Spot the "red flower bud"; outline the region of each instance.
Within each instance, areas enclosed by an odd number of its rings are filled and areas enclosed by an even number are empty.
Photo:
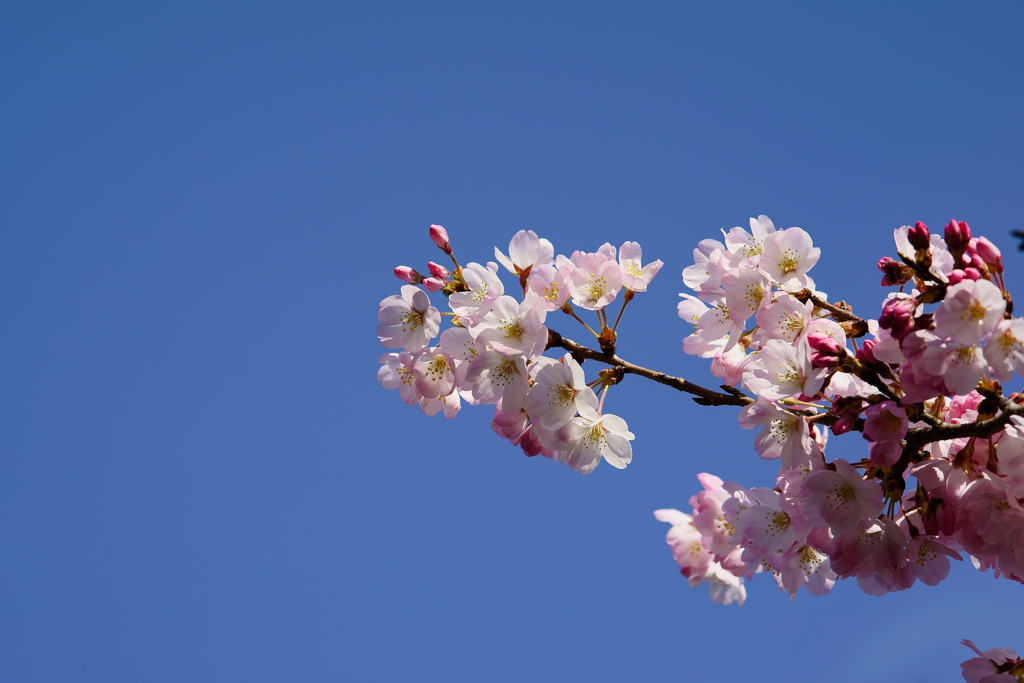
[[[944,237],[948,249],[955,255],[962,255],[965,251],[971,238],[970,228],[966,222],[959,222],[955,220],[951,220],[945,228]]]
[[[885,303],[878,319],[879,326],[890,331],[893,337],[900,340],[914,329],[914,315],[918,305],[916,299],[909,297],[898,297],[889,300]]]
[[[923,222],[916,222],[914,226],[909,228],[907,236],[910,243],[917,251],[928,250],[930,246],[930,235],[929,230]]]

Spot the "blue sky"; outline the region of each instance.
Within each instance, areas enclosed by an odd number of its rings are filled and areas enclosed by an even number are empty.
[[[632,304],[621,329],[620,352],[630,360],[710,384],[706,363],[683,355],[675,302],[695,242],[761,213],[809,231],[824,254],[813,273],[822,289],[873,316],[883,294],[873,263],[892,252],[891,229],[920,219],[937,228],[955,216],[1003,246],[1017,292],[1024,258],[1012,249],[1024,171],[1024,51],[1019,3],[704,4],[355,5],[356,3],[7,4],[0,27],[0,359],[0,679],[14,681],[623,681],[946,681],[958,678],[964,636],[987,647],[1024,645],[1023,588],[961,566],[942,585],[874,599],[843,582],[829,596],[788,599],[764,576],[751,582],[745,607],[718,608],[677,574],[652,509],[685,506],[702,470],[749,485],[767,485],[775,468],[758,460],[732,408],[702,408],[664,387],[629,378],[607,400],[637,435],[633,463],[623,472],[604,465],[587,478],[540,458],[528,459],[489,432],[489,410],[468,408],[453,421],[422,415],[376,384],[376,305],[399,287],[390,270],[400,263],[419,267],[440,254],[425,237],[429,223],[445,224],[465,260],[484,260],[519,229],[534,229],[565,253],[633,239],[666,264],[649,292]],[[830,444],[829,457],[860,457],[864,447],[855,434]],[[551,326],[573,336],[569,320]]]

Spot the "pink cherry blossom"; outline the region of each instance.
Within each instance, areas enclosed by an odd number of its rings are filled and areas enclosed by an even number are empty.
[[[899,458],[902,451],[902,441],[906,434],[909,427],[909,422],[905,410],[892,401],[885,401],[868,408],[864,413],[865,421],[862,433],[865,439],[871,442],[870,457],[877,465],[888,466],[893,465]]]
[[[883,498],[881,488],[876,481],[865,481],[844,459],[835,459],[835,471],[825,470],[814,472],[803,482],[803,489],[808,493],[803,504],[803,514],[814,526],[829,527],[834,535],[841,536],[854,530],[862,519],[874,519],[882,512]]]
[[[528,282],[528,288],[543,299],[548,311],[558,310],[568,299],[570,294],[568,286],[569,277],[574,266],[564,257],[560,255],[556,260],[555,265],[545,264],[533,267]]]
[[[455,387],[454,361],[447,356],[440,347],[430,347],[419,352],[415,357],[412,368],[417,392],[425,398],[436,398],[449,395]]]
[[[589,310],[598,310],[613,302],[622,286],[622,273],[614,258],[609,259],[607,254],[599,252],[585,254],[577,251],[572,261],[575,266],[568,280],[569,291],[574,304]]]

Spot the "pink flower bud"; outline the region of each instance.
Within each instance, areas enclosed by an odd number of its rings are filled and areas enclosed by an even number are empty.
[[[825,334],[819,333],[811,333],[806,336],[811,349],[832,355],[841,355],[845,353],[844,347],[835,339]]]
[[[431,224],[429,230],[430,239],[441,249],[447,254],[451,254],[452,250],[447,232],[442,226]]]
[[[944,236],[948,249],[955,255],[959,255],[964,253],[971,238],[970,228],[966,222],[959,222],[955,220],[951,220],[945,228]]]
[[[832,426],[832,432],[836,435],[840,435],[849,432],[855,424],[858,417],[856,412],[852,412],[844,415]]]
[[[839,365],[846,354],[845,348],[837,341],[828,335],[817,333],[812,333],[807,336],[808,343],[812,349],[810,361],[813,367],[819,368],[834,367]]]
[[[445,286],[445,282],[443,279],[436,277],[429,277],[422,280],[422,284],[427,291],[441,291]]]
[[[1002,272],[1003,269],[1001,257],[1001,251],[994,244],[984,237],[979,237],[975,243],[972,239],[977,254],[990,268],[996,272]]]
[[[930,235],[929,230],[923,222],[916,222],[914,226],[909,228],[907,236],[909,242],[917,251],[928,250],[930,246]]]
[[[873,363],[878,362],[871,349],[879,342],[876,340],[866,340],[862,342],[861,347],[857,350],[856,357],[858,360],[864,363]]]
[[[884,274],[881,282],[882,286],[900,286],[909,282],[913,275],[913,269],[902,263],[888,257],[883,257],[878,261],[877,266],[880,271]]]
[[[878,319],[879,326],[890,331],[893,337],[900,340],[914,329],[914,315],[918,305],[916,299],[909,297],[898,297],[889,300],[885,303]]]
[[[963,270],[965,279],[968,279],[976,281],[980,279],[981,275],[980,271],[976,268],[972,267],[968,267]]]
[[[954,285],[960,282],[965,279],[965,272],[961,269],[953,269],[947,277],[949,285]]]
[[[393,272],[398,278],[410,284],[418,284],[423,281],[423,276],[414,269],[407,266],[397,266]]]
[[[448,270],[442,266],[434,262],[428,262],[428,268],[431,274],[436,277],[443,279],[447,278],[450,274]]]

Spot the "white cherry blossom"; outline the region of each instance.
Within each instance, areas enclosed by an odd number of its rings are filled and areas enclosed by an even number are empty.
[[[604,414],[591,419],[581,416],[575,417],[558,430],[558,438],[567,453],[567,462],[575,471],[585,474],[592,472],[603,458],[616,469],[623,469],[631,462],[632,456],[630,441],[635,438],[622,418],[611,414]]]
[[[984,356],[989,366],[989,372],[996,378],[1002,382],[1009,382],[1014,372],[1020,375],[1024,375],[1024,319],[1015,318],[1000,321],[984,345]]]
[[[471,390],[474,396],[481,404],[490,405],[501,399],[506,410],[512,411],[521,409],[529,387],[527,370],[525,360],[522,356],[509,357],[487,348],[470,362],[463,387]]]
[[[554,253],[553,247],[550,241],[539,237],[531,230],[521,230],[514,235],[509,245],[509,255],[507,256],[496,247],[494,249],[495,259],[511,273],[515,275],[529,274],[534,267],[551,263]]]
[[[379,321],[378,334],[381,344],[388,348],[403,348],[406,352],[413,353],[427,346],[439,332],[441,316],[439,311],[431,305],[427,294],[416,286],[406,285],[401,288],[401,294],[389,296],[380,303],[378,314]]]
[[[767,236],[764,242],[764,252],[759,262],[760,269],[770,275],[783,289],[794,291],[807,287],[814,289],[806,274],[816,263],[820,256],[820,248],[814,247],[811,237],[802,229],[794,227],[781,231],[777,231]]]
[[[827,370],[812,368],[810,361],[810,350],[805,340],[802,339],[794,345],[780,340],[771,340],[764,344],[756,356],[752,356],[748,369],[755,378],[763,380],[767,385],[759,385],[755,391],[765,399],[776,400],[800,395],[815,396],[821,388]]]
[[[784,293],[777,293],[770,304],[757,312],[756,321],[767,339],[780,339],[793,343],[810,323],[814,305],[809,301],[802,303],[790,294]]]
[[[935,332],[941,337],[951,337],[964,346],[976,344],[996,328],[1005,311],[1006,303],[998,287],[987,280],[972,280],[968,279],[948,288],[945,298],[935,311]]]
[[[385,389],[398,389],[401,400],[409,405],[416,405],[422,398],[416,388],[416,382],[413,367],[414,358],[411,354],[404,352],[383,354],[378,362],[384,364],[378,369],[377,378]]]
[[[739,424],[744,429],[762,428],[755,439],[754,446],[762,459],[782,459],[781,469],[786,470],[809,463],[814,443],[806,419],[785,410],[773,402],[760,399],[741,410],[739,414]]]
[[[542,299],[533,291],[528,291],[522,302],[517,302],[513,297],[503,296],[496,299],[488,312],[478,324],[470,330],[479,342],[504,355],[523,355],[529,358],[541,355],[545,348],[548,337],[547,329],[543,324],[547,313],[547,309]]]
[[[722,286],[726,293],[725,298],[729,314],[736,325],[742,327],[747,320],[770,301],[770,282],[768,276],[757,268],[746,266],[740,266],[726,273],[722,278]]]
[[[462,270],[463,278],[470,291],[456,292],[449,297],[449,304],[452,309],[466,325],[472,326],[476,324],[487,314],[494,300],[503,295],[503,284],[492,269],[476,263],[468,263]]]
[[[766,237],[775,232],[775,227],[771,220],[765,215],[761,215],[756,218],[749,218],[750,233],[740,227],[735,227],[725,234],[725,243],[729,253],[730,263],[734,268],[746,259],[753,265],[757,265],[764,251]]]
[[[698,243],[698,248],[693,250],[694,264],[685,268],[683,272],[683,280],[685,285],[701,294],[714,294],[725,293],[721,288],[721,278],[729,268],[728,252],[722,243],[712,239],[706,239]]]
[[[618,254],[623,286],[635,292],[645,292],[649,283],[655,276],[663,265],[662,260],[656,260],[646,265],[642,265],[642,251],[639,243],[627,241],[620,246]]]
[[[597,418],[598,399],[595,393],[586,383],[584,372],[578,363],[569,354],[565,354],[561,362],[548,363],[534,375],[534,383],[527,396],[524,406],[532,421],[549,430],[557,430],[578,414],[592,420]]]

